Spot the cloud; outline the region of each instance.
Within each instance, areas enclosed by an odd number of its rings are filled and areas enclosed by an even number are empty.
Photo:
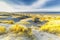
[[[22,8],[20,7],[26,8],[30,8],[35,9],[39,7],[41,8],[45,3],[49,1],[50,0],[37,0],[37,1],[30,5],[31,6],[21,5],[15,5],[17,6],[15,7],[20,6],[19,8]],[[22,4],[23,4],[23,3],[22,2]],[[24,6],[25,7],[23,7],[23,6]]]
[[[23,9],[25,8],[21,9],[16,9],[15,12],[60,12],[60,6],[58,5],[56,6],[55,6],[48,8],[36,9]]]
[[[3,11],[10,12],[14,11],[12,7],[10,6],[8,6],[10,5],[4,2],[0,1],[0,11]]]
[[[44,8],[48,8],[60,5],[60,0],[50,0],[52,1],[48,1],[43,7]]]
[[[49,1],[47,0],[39,0],[33,3],[33,4],[28,6],[24,5],[17,5],[11,6],[17,10],[22,11],[20,10],[24,11],[25,10],[26,11],[35,10],[39,7],[40,8],[47,2]]]
[[[14,12],[14,11],[27,11],[28,12],[28,11],[34,11],[34,10],[37,10],[38,7],[42,7],[48,0],[39,0],[28,6],[27,5],[17,5],[12,3],[12,2],[9,3],[8,2],[7,0],[0,1],[0,11],[7,11],[10,12],[11,11],[11,12]],[[11,0],[14,1],[14,0]],[[23,2],[22,3],[23,4]],[[15,0],[16,1],[16,0]],[[13,5],[12,5],[13,4]],[[2,6],[1,6],[2,5]]]
[[[17,5],[16,3],[12,3],[12,0],[9,4],[8,1],[2,0],[4,1],[0,1],[0,11],[11,12],[40,12],[53,11],[60,11],[60,6],[58,6],[60,5],[51,7],[47,8],[49,7],[43,8],[41,8],[45,5],[46,5],[47,2],[51,2],[53,0],[39,0],[30,5],[26,5],[22,2],[21,4]],[[20,5],[23,4],[25,5]],[[16,0],[16,1],[17,1],[18,0]],[[38,10],[38,8],[39,8],[39,9]]]
[[[35,2],[39,0],[5,0],[3,1],[7,2],[11,4],[20,5],[24,5],[28,6],[33,4]]]

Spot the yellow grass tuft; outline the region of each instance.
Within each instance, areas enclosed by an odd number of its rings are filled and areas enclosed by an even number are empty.
[[[56,33],[54,34],[60,33],[60,20],[52,20],[48,22],[44,25],[42,27],[41,25],[40,31],[45,31],[51,33]]]

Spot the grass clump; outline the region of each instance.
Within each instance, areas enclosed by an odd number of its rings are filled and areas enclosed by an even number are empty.
[[[53,20],[46,23],[46,24],[40,27],[40,31],[49,32],[49,33],[60,34],[60,20]]]

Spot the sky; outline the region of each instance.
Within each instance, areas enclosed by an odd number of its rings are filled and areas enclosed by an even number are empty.
[[[47,12],[45,11],[54,12],[52,11],[56,12],[60,12],[60,0],[0,0],[0,12],[3,12],[1,11],[6,12]]]

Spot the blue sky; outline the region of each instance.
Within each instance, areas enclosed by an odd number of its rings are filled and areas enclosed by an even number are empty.
[[[58,6],[59,5],[60,7],[60,0],[53,0],[48,2],[43,6],[44,8],[49,7]]]
[[[15,12],[30,12],[30,11],[34,12],[47,11],[60,11],[60,0],[0,0],[0,11]]]
[[[21,5],[23,3],[25,5],[31,5],[38,0],[5,0],[6,2],[18,5]]]

